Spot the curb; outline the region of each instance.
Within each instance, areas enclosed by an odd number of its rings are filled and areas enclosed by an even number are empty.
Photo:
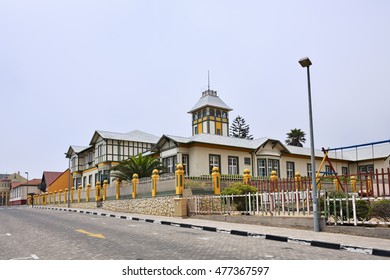
[[[362,247],[349,245],[345,245],[340,243],[335,243],[312,240],[308,240],[268,234],[254,233],[245,231],[220,229],[215,227],[201,226],[184,223],[180,223],[150,219],[146,219],[135,217],[102,213],[84,210],[49,207],[36,206],[33,208],[42,209],[47,209],[52,210],[74,212],[115,218],[124,219],[142,222],[158,224],[200,230],[219,233],[263,239],[275,241],[291,243],[309,246],[352,252],[385,257],[390,257],[390,250],[386,250],[367,247]]]

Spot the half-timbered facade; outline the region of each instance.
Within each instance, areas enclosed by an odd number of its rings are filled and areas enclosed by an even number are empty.
[[[90,184],[94,187],[97,181],[102,182],[105,180],[110,180],[110,168],[121,161],[140,154],[150,151],[152,147],[158,142],[159,137],[153,135],[139,130],[135,130],[127,133],[120,133],[96,130],[88,146],[70,146],[66,155],[70,162],[70,168],[73,180],[73,185],[76,187],[82,186],[83,188]]]

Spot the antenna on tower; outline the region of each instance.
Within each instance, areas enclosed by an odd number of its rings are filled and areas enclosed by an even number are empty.
[[[209,69],[208,72],[208,90],[210,90],[210,80]]]

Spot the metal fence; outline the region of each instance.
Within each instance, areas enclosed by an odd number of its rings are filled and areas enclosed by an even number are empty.
[[[219,195],[195,196],[188,198],[189,211],[190,215],[218,214],[219,215],[246,215],[269,216],[283,216],[287,217],[302,216],[313,216],[312,192],[308,189],[302,190],[274,192],[264,192],[250,193],[242,195]],[[386,199],[390,200],[390,197],[376,199],[371,197],[360,197],[358,193],[351,193],[344,197],[338,196],[333,192],[321,190],[317,193],[318,201],[318,208],[319,216],[325,217],[327,224],[349,224],[353,225],[366,224],[381,224],[390,225],[390,222],[380,221],[374,221],[367,219],[363,219],[358,206],[358,201],[368,201],[372,204],[379,200]]]

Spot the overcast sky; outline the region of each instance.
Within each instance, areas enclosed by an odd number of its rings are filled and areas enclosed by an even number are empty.
[[[287,132],[298,127],[307,133],[305,146],[310,147],[306,71],[297,63],[300,58],[308,56],[312,60],[311,73],[315,144],[316,148],[345,146],[390,139],[390,1],[262,1],[258,0],[214,1],[166,1],[46,0],[0,0],[0,85],[1,101],[0,173],[29,172],[29,178],[41,178],[43,170],[64,171],[68,166],[68,160],[64,156],[70,145],[88,145],[95,130],[125,132],[137,129],[157,135],[191,136],[191,117],[187,112],[199,99],[203,90],[207,89],[207,72],[210,71],[211,87],[227,105],[234,109],[230,114],[231,121],[238,115],[244,117],[255,138],[268,137],[285,141]]]

